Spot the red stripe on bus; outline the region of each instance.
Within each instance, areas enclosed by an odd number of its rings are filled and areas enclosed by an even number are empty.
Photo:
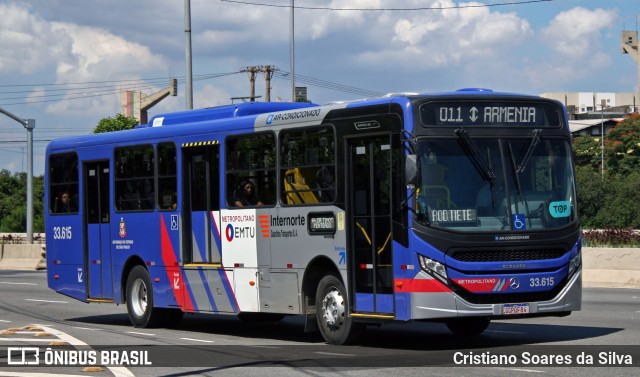
[[[178,303],[184,312],[194,312],[194,306],[188,294],[185,294],[186,287],[184,277],[180,271],[178,266],[178,262],[173,249],[166,227],[163,216],[160,216],[161,249],[162,257],[167,275],[168,281],[171,285],[174,294]],[[175,273],[179,274],[178,287],[174,283],[176,277]],[[176,270],[172,271],[166,267],[176,267]]]
[[[431,293],[442,292],[451,292],[451,290],[447,287],[435,279],[395,279],[395,290],[397,293],[408,292],[427,292]]]

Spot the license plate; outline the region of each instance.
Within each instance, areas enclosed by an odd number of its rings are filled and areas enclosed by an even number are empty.
[[[505,315],[510,315],[525,314],[530,313],[529,306],[529,304],[504,304],[503,306],[502,313]]]

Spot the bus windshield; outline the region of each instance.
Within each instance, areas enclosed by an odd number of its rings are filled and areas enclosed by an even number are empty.
[[[457,130],[451,138],[420,139],[417,144],[418,180],[416,196],[416,218],[419,223],[429,227],[468,232],[522,231],[560,228],[576,220],[574,177],[571,162],[571,148],[567,139],[555,138],[545,138],[540,130],[534,130],[529,136],[514,138],[489,138],[471,137],[463,130]]]

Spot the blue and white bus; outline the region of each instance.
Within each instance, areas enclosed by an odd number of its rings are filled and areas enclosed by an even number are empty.
[[[327,343],[340,344],[355,342],[368,324],[414,320],[444,322],[454,334],[480,334],[493,319],[567,315],[581,308],[581,231],[578,223],[570,131],[565,110],[559,102],[538,97],[495,92],[482,89],[467,89],[447,93],[403,95],[320,106],[308,103],[248,103],[159,115],[135,129],[54,140],[47,147],[45,193],[48,285],[59,293],[87,302],[125,304],[134,327],[176,326],[184,313],[212,313],[274,319],[290,315],[305,316],[307,330],[319,329]],[[238,207],[238,195],[246,185],[252,185],[257,198]],[[61,205],[65,193],[72,205]]]

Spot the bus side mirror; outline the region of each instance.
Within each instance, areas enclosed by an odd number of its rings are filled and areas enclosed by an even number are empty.
[[[405,181],[406,185],[414,184],[417,175],[417,171],[416,154],[410,154],[406,156],[405,165]]]

